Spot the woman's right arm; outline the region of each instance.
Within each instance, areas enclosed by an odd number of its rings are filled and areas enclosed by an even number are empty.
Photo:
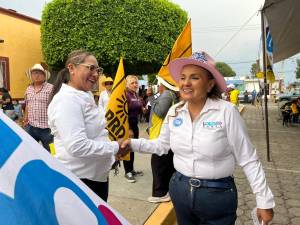
[[[133,151],[137,152],[155,154],[160,155],[167,154],[170,148],[170,131],[168,121],[168,115],[165,119],[161,128],[160,134],[158,138],[157,139],[149,140],[143,138],[137,139],[131,139],[130,142],[132,150]]]
[[[48,115],[49,117],[50,127],[54,129],[54,135],[57,135],[62,142],[65,148],[72,156],[77,157],[84,157],[105,156],[114,155],[118,152],[119,146],[117,142],[103,141],[95,141],[87,137],[84,119],[84,109],[76,99],[66,98],[59,101],[60,102],[56,102],[49,106]]]

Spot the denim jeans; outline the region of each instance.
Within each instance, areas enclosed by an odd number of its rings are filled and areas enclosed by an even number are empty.
[[[24,129],[38,142],[41,141],[42,144],[45,149],[49,152],[50,152],[50,148],[49,144],[53,143],[53,135],[51,134],[51,130],[48,128],[43,129],[43,128],[34,127],[28,124]]]
[[[184,176],[177,171],[172,177],[170,181],[169,188],[169,193],[175,209],[177,220],[178,225],[234,225],[237,217],[236,215],[237,205],[237,192],[235,184],[233,178],[228,182],[230,183],[229,188],[214,188],[204,187],[192,188],[189,183],[188,179],[184,179]]]

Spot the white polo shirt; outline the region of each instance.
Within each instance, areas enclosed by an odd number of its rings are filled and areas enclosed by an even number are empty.
[[[170,147],[174,153],[174,166],[177,171],[189,177],[193,177],[205,179],[217,179],[233,175],[236,164],[240,165],[243,169],[245,173],[253,191],[256,195],[257,205],[258,208],[273,208],[275,205],[272,193],[266,183],[265,175],[255,149],[250,140],[244,123],[237,109],[229,102],[222,100],[213,100],[208,98],[200,114],[192,122],[188,109],[188,103],[175,110],[182,102],[171,107],[166,117],[158,139],[154,140],[138,139],[132,139],[131,144],[134,151],[152,153],[160,155],[167,153]]]
[[[115,161],[114,156],[117,152],[119,147],[117,142],[111,142],[108,137],[108,132],[105,128],[105,116],[103,111],[100,111],[95,102],[91,92],[80,91],[68,85],[63,84],[59,92],[55,95],[48,108],[48,112],[49,126],[54,137],[54,144],[56,153],[55,157],[70,170],[80,178],[84,178],[96,181],[106,182],[107,180],[108,174],[114,161]]]

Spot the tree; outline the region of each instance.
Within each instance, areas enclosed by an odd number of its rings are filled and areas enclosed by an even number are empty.
[[[231,67],[227,64],[223,62],[217,62],[216,65],[217,70],[225,77],[232,77],[236,75],[236,74]]]
[[[255,63],[254,62],[251,66],[250,73],[251,73],[253,77],[255,77],[257,72],[258,72],[257,64]]]
[[[62,68],[68,53],[75,49],[85,49],[94,53],[100,64],[104,68],[106,73],[110,73],[113,75],[117,67],[121,54],[124,58],[126,73],[143,74],[158,72],[159,69],[181,31],[187,21],[187,13],[181,9],[178,5],[172,3],[167,0],[80,0],[53,0],[46,5],[43,11],[41,25],[41,35],[42,49],[45,61],[52,69],[57,70]]]
[[[295,73],[296,73],[296,79],[300,79],[300,59],[297,59],[297,65]]]

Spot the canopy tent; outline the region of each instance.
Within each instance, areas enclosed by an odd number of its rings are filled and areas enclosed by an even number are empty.
[[[300,23],[300,0],[265,0],[265,3],[261,11],[262,34],[263,52],[263,61],[264,83],[264,97],[265,113],[264,115],[266,132],[267,152],[267,160],[270,161],[269,131],[268,120],[267,85],[267,65],[268,67],[266,52],[268,47],[268,54],[271,53],[273,63],[275,63],[290,57],[300,52],[300,31],[298,27]],[[266,18],[268,26],[266,26],[264,18]],[[268,33],[270,30],[271,38]],[[270,43],[273,42],[273,45]],[[266,37],[268,34],[268,38]]]
[[[300,0],[266,0],[262,10],[267,19],[270,29],[271,34],[273,41],[273,63],[278,62],[294,55],[300,52],[300,31],[299,27],[300,23]]]

